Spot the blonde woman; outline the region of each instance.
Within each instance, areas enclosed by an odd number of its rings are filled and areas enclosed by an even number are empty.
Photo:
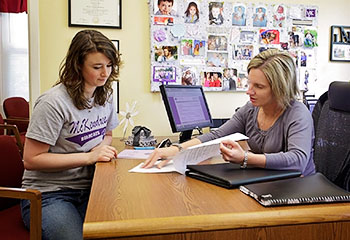
[[[313,124],[311,115],[309,111],[303,103],[296,100],[299,93],[296,77],[296,68],[292,57],[286,52],[275,49],[269,49],[259,54],[252,59],[248,66],[248,88],[247,93],[251,100],[238,110],[231,119],[217,129],[181,144],[184,149],[197,144],[238,132],[244,134],[249,137],[248,143],[251,150],[248,152],[243,150],[238,143],[231,141],[222,141],[220,148],[223,158],[227,161],[242,165],[242,167],[250,166],[273,169],[291,169],[301,171],[304,176],[309,175],[315,172],[312,153],[313,129]],[[174,146],[161,149],[156,149],[150,157],[145,162],[144,167],[147,168],[153,166],[156,160],[172,156],[179,152],[179,147]],[[157,167],[163,167],[166,161],[162,161]]]

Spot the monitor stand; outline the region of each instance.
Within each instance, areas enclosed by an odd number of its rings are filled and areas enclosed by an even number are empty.
[[[188,131],[184,131],[180,133],[179,138],[179,143],[182,143],[191,139],[192,133],[193,130],[186,130]]]

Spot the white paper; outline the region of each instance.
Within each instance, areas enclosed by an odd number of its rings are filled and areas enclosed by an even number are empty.
[[[235,133],[230,135],[229,135],[219,138],[203,143],[190,147],[187,149],[191,149],[204,146],[216,144],[220,144],[223,140],[228,140],[237,141],[246,140],[250,139],[246,136],[240,133]]]
[[[228,139],[234,141],[247,140],[249,137],[239,133],[235,133],[230,135],[210,141],[197,145],[191,147],[179,153],[173,157],[171,161],[160,169],[156,165],[162,161],[157,161],[153,167],[146,169],[140,167],[145,163],[141,163],[128,172],[149,173],[157,173],[174,172],[178,172],[184,175],[188,165],[194,165],[212,157],[214,157],[220,154],[220,145],[221,141]],[[136,151],[141,151],[140,149]]]
[[[224,140],[228,139],[234,141],[247,140],[248,137],[240,133],[235,133],[230,135],[210,141],[197,145],[190,147],[174,156],[173,160],[176,171],[182,174],[184,174],[187,168],[187,165],[195,165],[205,160],[216,156],[220,154],[220,143]]]
[[[184,174],[187,168],[187,165],[195,165],[209,158],[216,156],[220,154],[219,145],[221,144],[217,143],[219,144],[205,145],[200,147],[192,148],[187,149],[183,151],[176,155],[173,159],[175,169],[182,174]]]
[[[176,170],[174,166],[173,161],[169,161],[166,165],[159,169],[156,165],[162,161],[157,161],[153,167],[152,168],[144,169],[146,168],[141,168],[144,163],[141,163],[135,167],[129,170],[129,172],[140,173],[161,173],[172,172],[176,172]]]
[[[140,150],[128,149],[124,149],[124,150],[119,153],[118,152],[117,158],[132,159],[147,159],[154,150]]]

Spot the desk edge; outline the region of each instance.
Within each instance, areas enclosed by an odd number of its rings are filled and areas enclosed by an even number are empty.
[[[133,236],[161,234],[175,233],[194,232],[218,230],[273,226],[292,225],[312,223],[350,221],[350,206],[331,206],[328,204],[321,207],[306,209],[295,208],[297,209],[276,210],[270,208],[271,211],[217,214],[208,215],[182,216],[161,218],[139,219],[122,220],[118,221],[94,222],[84,222],[84,239]]]

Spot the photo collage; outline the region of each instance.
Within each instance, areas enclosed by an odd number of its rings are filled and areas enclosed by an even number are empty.
[[[151,41],[151,92],[159,92],[159,85],[164,84],[203,85],[204,91],[246,91],[248,86],[247,67],[250,60],[259,52],[272,48],[276,48],[288,51],[294,57],[298,72],[298,82],[301,89],[311,95],[317,79],[316,70],[318,10],[317,6],[294,4],[272,4],[224,1],[199,0],[195,1],[187,0],[149,0]]]

